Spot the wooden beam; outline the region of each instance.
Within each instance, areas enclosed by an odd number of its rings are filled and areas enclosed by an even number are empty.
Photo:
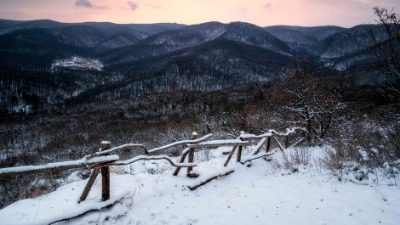
[[[109,199],[110,197],[110,171],[109,166],[106,166],[101,168],[102,186],[102,201],[105,201]],[[101,148],[103,152],[107,150],[110,149],[111,145],[110,142],[102,142]]]
[[[234,172],[234,170],[231,170],[224,173],[220,174],[219,174],[215,176],[211,177],[204,181],[196,185],[192,186],[188,186],[188,188],[192,191],[205,184],[206,184],[211,181],[215,179],[217,179],[221,177],[226,176]]]
[[[239,163],[244,164],[247,162],[251,162],[250,161],[264,157],[269,156],[274,154],[274,152],[267,152],[269,153],[264,153],[257,155],[250,156],[245,158],[244,159],[242,162]]]
[[[98,168],[94,168],[96,169],[93,169],[88,181],[79,199],[78,203],[82,202],[82,201],[86,200],[87,197],[98,175],[100,171],[100,169]]]
[[[188,159],[188,163],[193,163],[194,159],[194,148],[189,148]],[[187,177],[195,177],[199,175],[195,174],[197,175],[192,176],[191,174],[191,170],[192,172],[193,167],[187,167]],[[195,140],[197,138],[197,134],[198,133],[194,132],[192,134],[192,140]]]
[[[237,148],[237,146],[234,146],[231,151],[230,154],[229,154],[227,159],[224,164],[225,168],[227,166],[233,155]]]
[[[97,164],[106,163],[111,163],[117,161],[120,157],[116,155],[111,155],[109,156],[101,156],[93,158],[88,160],[85,158],[79,160],[59,162],[57,163],[51,163],[43,165],[31,166],[9,167],[0,169],[0,177],[19,175],[23,175],[44,172],[53,172],[71,169],[90,167]]]
[[[108,155],[113,152],[120,150],[123,150],[135,148],[139,148],[143,149],[143,150],[145,154],[149,154],[148,150],[147,149],[144,145],[140,144],[134,144],[130,143],[132,144],[126,144],[119,146],[107,149],[107,150],[97,152],[86,156],[87,160],[88,159],[98,156],[104,155]]]
[[[238,150],[237,155],[236,162],[240,162],[241,160],[243,146],[238,146]]]
[[[244,141],[237,139],[233,139],[229,140],[218,140],[203,142],[196,144],[192,144],[188,145],[188,147],[193,148],[200,148],[211,147],[234,146],[248,146],[253,145],[248,141]]]
[[[187,167],[191,166],[193,167],[198,165],[195,163],[178,163],[174,162],[174,160],[169,157],[164,155],[165,156],[137,156],[131,159],[123,161],[116,161],[112,163],[111,163],[107,165],[113,166],[117,166],[126,165],[142,160],[165,160],[175,167]]]
[[[175,142],[170,144],[159,147],[149,150],[147,151],[150,153],[162,150],[173,147],[181,145],[186,145],[195,144],[199,142],[203,141],[211,137],[214,134],[209,134],[200,138],[191,140],[187,140]]]
[[[266,152],[269,152],[271,144],[271,137],[268,137],[267,143],[266,146]]]
[[[179,163],[183,163],[185,159],[189,152],[189,150],[186,151],[184,150],[182,155],[179,161]],[[177,176],[179,173],[181,169],[181,167],[177,167],[174,172],[173,175],[173,176]]]
[[[274,137],[272,137],[273,139],[281,150],[282,151],[284,151],[284,148],[278,140]]]
[[[286,150],[289,146],[289,142],[290,144],[289,140],[289,136],[290,135],[286,136],[285,143],[285,148]]]
[[[250,155],[257,155],[260,151],[262,148],[262,147],[268,139],[269,138],[265,137],[261,139],[255,148],[251,153]]]

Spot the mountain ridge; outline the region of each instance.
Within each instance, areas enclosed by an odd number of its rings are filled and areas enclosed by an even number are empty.
[[[335,26],[302,27],[298,26],[278,26],[262,27],[242,22],[222,23],[214,21],[195,25],[185,25],[170,23],[148,24],[115,24],[106,22],[64,23],[49,20],[27,21],[16,21],[0,20],[0,61],[1,79],[6,83],[11,80],[19,86],[24,86],[25,90],[5,91],[14,89],[6,87],[0,94],[3,98],[1,104],[10,111],[14,111],[15,103],[11,104],[11,98],[20,105],[29,104],[23,99],[24,94],[38,96],[41,105],[57,102],[62,102],[78,96],[85,96],[89,98],[100,96],[112,96],[127,97],[141,95],[147,93],[183,90],[192,91],[212,91],[255,82],[266,82],[284,77],[286,68],[297,58],[308,57],[311,61],[311,70],[317,69],[343,71],[355,66],[361,66],[374,60],[373,55],[361,43],[366,42],[369,29],[379,32],[376,25],[364,25],[347,28]],[[54,62],[68,59],[75,56],[100,61],[104,66],[103,71],[91,71],[82,67],[83,71],[75,71],[79,67],[69,70],[68,63],[60,64],[54,72],[52,66]],[[47,97],[42,93],[48,93],[47,82],[61,86],[57,96]],[[27,85],[33,77],[40,87]],[[358,39],[356,44],[349,36]]]

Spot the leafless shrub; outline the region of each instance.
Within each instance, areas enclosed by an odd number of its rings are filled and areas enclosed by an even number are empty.
[[[299,165],[308,165],[310,162],[311,158],[311,154],[309,149],[305,148],[294,148],[293,151],[290,152],[290,159],[292,163],[292,164]]]

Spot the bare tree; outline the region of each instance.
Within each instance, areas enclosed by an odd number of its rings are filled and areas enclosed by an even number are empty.
[[[393,75],[396,79],[400,79],[400,16],[392,10],[388,10],[384,8],[374,7],[374,14],[378,17],[377,22],[380,27],[382,32],[385,36],[383,40],[377,33],[370,29],[369,34],[371,40],[373,44],[373,51],[381,64],[386,68],[389,75]],[[395,88],[391,87],[392,90],[400,94],[399,88]]]
[[[287,71],[285,80],[286,92],[290,94],[287,104],[285,108],[291,115],[292,122],[300,126],[304,126],[307,131],[307,142],[312,145],[317,143],[326,136],[335,118],[337,111],[345,105],[340,101],[339,95],[334,87],[328,85],[328,81],[320,76],[311,74],[308,69],[308,62],[305,60],[296,60],[292,67]]]

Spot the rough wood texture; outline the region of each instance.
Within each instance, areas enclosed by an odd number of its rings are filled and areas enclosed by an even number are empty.
[[[217,179],[221,177],[226,176],[234,172],[234,170],[230,170],[230,171],[211,177],[204,181],[196,185],[192,186],[188,186],[188,188],[192,191],[205,184],[206,184],[215,179]]]
[[[274,137],[272,137],[273,139],[281,150],[282,151],[284,151],[284,148],[280,142]]]
[[[286,136],[285,143],[285,148],[286,150],[289,146],[289,136]]]
[[[179,161],[179,163],[183,163],[185,159],[189,152],[190,151],[184,151],[184,152],[181,157]],[[173,176],[177,176],[179,173],[181,169],[181,167],[177,167],[174,172],[173,175]]]
[[[194,159],[194,148],[190,148],[189,150],[188,157],[188,163],[193,163]],[[192,177],[191,174],[192,169],[193,171],[193,167],[187,167],[187,177]],[[196,139],[197,138],[197,134],[198,133],[194,132],[192,134],[192,140]]]
[[[105,201],[109,199],[110,197],[110,170],[108,166],[106,167],[101,168],[102,182],[102,201]]]
[[[267,143],[266,146],[266,152],[269,152],[271,144],[271,137],[268,137]]]
[[[110,197],[110,171],[109,166],[106,166],[101,168],[102,184],[102,201],[105,201],[109,199]],[[102,151],[107,151],[111,146],[109,142],[105,142],[107,143],[102,143]]]
[[[145,154],[149,154],[148,150],[147,149],[144,145],[140,144],[126,144],[119,146],[102,151],[97,152],[86,156],[86,158],[90,159],[91,158],[102,155],[107,155],[111,153],[119,150],[123,150],[135,148],[139,148],[143,150]]]
[[[198,165],[195,163],[177,163],[173,161],[170,157],[166,156],[137,156],[133,158],[128,160],[122,161],[116,161],[112,163],[111,163],[107,165],[116,166],[126,165],[142,160],[165,160],[169,162],[172,166],[177,167],[187,167],[191,166],[193,167]]]
[[[257,143],[256,149],[253,150],[251,154],[252,155],[257,155],[260,151],[267,140],[269,138],[262,138],[258,144]]]
[[[244,164],[247,162],[251,162],[250,161],[264,157],[266,157],[274,154],[274,152],[270,152],[266,153],[263,153],[259,155],[256,155],[245,158],[242,162],[239,163]]]
[[[231,151],[230,154],[229,154],[227,159],[224,164],[225,168],[227,166],[233,155],[237,148],[237,146],[234,146]]]
[[[86,200],[87,197],[98,175],[100,171],[100,169],[98,168],[95,169],[94,168],[85,187],[82,193],[78,202],[79,203],[85,200]]]
[[[237,155],[236,162],[240,162],[241,160],[242,155],[242,151],[243,147],[241,146],[239,146],[238,149]]]
[[[201,148],[210,147],[210,148],[214,147],[218,147],[227,146],[227,147],[232,146],[248,146],[253,145],[248,141],[233,140],[230,142],[225,142],[227,143],[220,142],[222,143],[216,143],[211,141],[209,142],[205,142],[196,144],[192,144],[188,145],[188,147],[193,148]]]
[[[90,167],[97,164],[106,163],[110,163],[118,160],[118,158],[115,154],[115,157],[112,156],[108,157],[97,157],[87,161],[82,159],[78,160],[70,161],[55,163],[50,163],[45,165],[31,166],[23,166],[17,167],[1,168],[0,171],[0,178],[8,176],[23,175],[44,172],[53,172],[71,169]]]
[[[181,145],[185,145],[196,144],[209,138],[212,136],[213,136],[213,134],[209,134],[200,138],[191,140],[187,140],[175,142],[170,144],[159,147],[149,150],[147,151],[150,153],[151,153],[162,150],[173,147]]]
[[[135,148],[139,148],[143,150],[143,152],[147,155],[154,152],[167,149],[173,147],[181,145],[191,144],[195,144],[199,142],[203,141],[211,137],[212,135],[213,134],[209,134],[204,136],[200,138],[197,138],[197,133],[195,138],[191,140],[187,140],[175,142],[170,144],[148,150],[146,146],[142,144],[137,144],[129,143],[131,144],[126,144],[108,149],[103,151],[97,152],[93,154],[86,156],[88,158],[92,158],[97,156],[109,154],[111,153],[119,150],[123,150]],[[107,143],[109,142],[104,142]]]

